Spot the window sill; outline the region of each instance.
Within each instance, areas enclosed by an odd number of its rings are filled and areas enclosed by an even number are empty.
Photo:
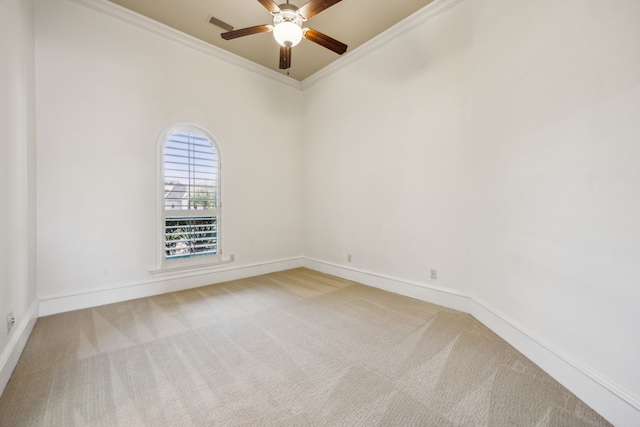
[[[215,270],[223,267],[233,262],[234,260],[232,255],[229,259],[205,263],[188,265],[183,265],[172,267],[166,267],[149,271],[155,277],[169,276],[187,273],[203,274],[210,270]]]

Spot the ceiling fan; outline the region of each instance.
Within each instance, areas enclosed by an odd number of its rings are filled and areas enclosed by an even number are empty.
[[[308,28],[302,28],[302,23],[342,0],[311,0],[299,8],[294,5],[289,4],[289,0],[284,4],[278,5],[272,0],[257,0],[273,15],[273,25],[260,25],[227,32],[221,34],[222,39],[229,40],[249,35],[273,31],[274,37],[280,46],[280,54],[279,69],[287,69],[291,68],[291,49],[300,42],[303,37],[340,55],[346,52],[348,46],[318,31]]]

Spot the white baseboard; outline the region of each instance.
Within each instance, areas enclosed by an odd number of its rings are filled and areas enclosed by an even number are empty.
[[[227,268],[212,273],[161,278],[111,289],[96,290],[81,294],[42,297],[40,301],[40,312],[41,316],[150,296],[295,268],[303,267],[431,303],[469,313],[535,363],[614,425],[619,427],[640,426],[640,399],[574,358],[523,328],[483,302],[461,293],[371,272],[351,268],[311,258],[294,258],[285,260]],[[20,325],[10,344],[0,357],[0,387],[4,389],[22,351],[35,322],[37,314],[37,303],[33,305],[29,318]]]
[[[488,305],[476,299],[472,299],[469,313],[536,364],[561,384],[614,425],[618,427],[633,426],[640,426],[640,400],[629,392],[610,381],[605,377],[550,343],[521,327]]]
[[[18,323],[13,327],[17,328],[13,332],[8,344],[0,355],[0,394],[1,396],[11,377],[29,337],[34,327],[38,317],[38,301],[34,300],[29,309]]]
[[[40,316],[45,316],[75,310],[151,296],[229,281],[301,267],[303,263],[302,258],[293,258],[289,259],[273,261],[256,264],[236,266],[230,264],[216,271],[177,274],[173,276],[156,278],[147,281],[128,284],[116,288],[92,290],[82,293],[48,296],[40,296]]]
[[[423,301],[443,306],[465,312],[469,312],[469,297],[459,292],[429,286],[425,284],[414,282],[362,270],[345,267],[340,265],[309,258],[304,258],[303,266],[307,268],[377,288]]]
[[[489,306],[466,295],[379,274],[368,272],[314,259],[304,258],[303,266],[307,268],[399,294],[469,313],[532,361],[610,422],[617,427],[640,426],[640,399],[610,381],[579,361],[532,334]]]

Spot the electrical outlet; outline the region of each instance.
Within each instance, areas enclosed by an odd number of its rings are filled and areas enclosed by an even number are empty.
[[[431,269],[430,272],[430,278],[434,280],[438,279],[437,278],[437,270],[433,269]]]
[[[15,323],[15,318],[12,311],[7,316],[7,333],[9,333]]]
[[[352,262],[352,256],[353,255],[349,254],[347,256],[347,262]]]
[[[230,262],[234,262],[235,260],[235,254],[230,254],[229,259]]]

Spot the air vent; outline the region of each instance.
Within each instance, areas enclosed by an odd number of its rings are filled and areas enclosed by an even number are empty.
[[[221,28],[227,31],[232,31],[234,27],[218,19],[211,15],[210,15],[207,21],[211,24]]]

